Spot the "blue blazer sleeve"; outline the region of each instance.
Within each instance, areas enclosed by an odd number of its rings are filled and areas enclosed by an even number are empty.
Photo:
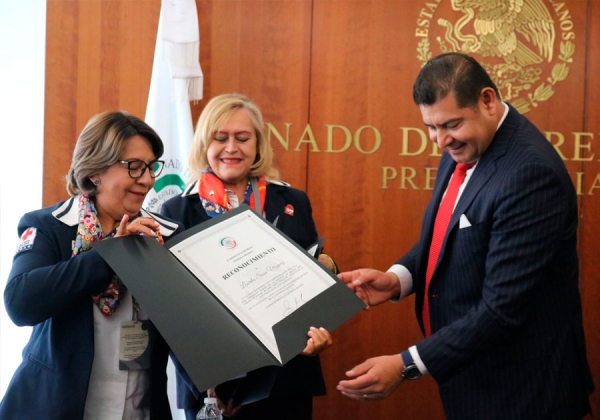
[[[57,222],[50,214],[39,218],[40,212],[35,212],[24,215],[18,225],[19,237],[28,227],[35,227],[37,231],[33,249],[16,253],[4,294],[5,304],[8,314],[16,325],[21,326],[27,325],[33,326],[60,313],[73,304],[101,292],[109,283],[113,272],[100,256],[93,249],[71,258],[70,240],[65,242],[64,238],[75,238],[76,228]]]

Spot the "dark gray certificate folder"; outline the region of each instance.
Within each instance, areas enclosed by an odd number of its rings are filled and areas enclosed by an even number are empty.
[[[306,345],[307,333],[310,326],[323,327],[332,332],[366,306],[342,281],[332,274],[335,284],[304,304],[272,327],[280,354],[281,362],[254,336],[241,320],[237,318],[170,252],[169,248],[204,229],[242,212],[253,211],[245,204],[234,210],[179,234],[163,246],[155,238],[146,236],[131,236],[117,238],[95,243],[94,247],[118,275],[150,317],[177,357],[198,389],[202,391],[265,366],[281,366],[300,353]],[[307,253],[265,220],[264,223],[291,242],[300,252]],[[251,402],[239,396],[237,402],[244,403]]]

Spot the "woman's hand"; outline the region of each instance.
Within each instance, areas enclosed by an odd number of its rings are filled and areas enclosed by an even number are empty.
[[[307,341],[307,344],[305,348],[301,353],[302,355],[309,356],[315,356],[317,355],[329,347],[332,343],[332,338],[329,332],[325,329],[321,327],[321,328],[310,327],[310,329],[307,335],[310,337]]]
[[[137,217],[129,224],[129,216],[125,214],[117,227],[115,237],[144,234],[143,235],[157,237],[157,232],[160,228],[159,223],[154,219],[147,217]]]

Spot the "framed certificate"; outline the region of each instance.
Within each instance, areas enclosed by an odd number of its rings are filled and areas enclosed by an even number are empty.
[[[218,223],[200,230],[169,244],[168,249],[234,315],[253,333],[278,361],[282,362],[273,330],[273,326],[304,304],[335,284],[336,280],[325,270],[315,263],[315,259],[302,250],[249,209],[231,214],[227,218],[217,219]]]
[[[113,269],[148,313],[151,319],[168,343],[198,389],[204,390],[261,367],[270,365],[281,366],[302,351],[306,344],[308,330],[312,326],[325,328],[331,332],[366,306],[350,289],[306,251],[246,206],[242,206],[181,233],[162,246],[154,238],[142,236],[128,236],[98,243],[93,246]]]

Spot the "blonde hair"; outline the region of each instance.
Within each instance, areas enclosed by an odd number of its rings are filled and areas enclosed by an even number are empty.
[[[219,95],[213,98],[207,103],[198,120],[190,150],[189,167],[191,174],[191,182],[200,178],[201,174],[210,168],[207,156],[207,150],[215,134],[227,121],[236,110],[243,109],[248,113],[254,127],[257,140],[257,155],[249,173],[250,177],[265,175],[267,179],[278,179],[278,172],[273,166],[273,151],[266,137],[262,114],[256,104],[245,95],[233,93]]]
[[[117,162],[127,141],[134,136],[141,136],[150,142],[156,160],[162,156],[164,149],[163,143],[157,133],[143,121],[122,111],[100,113],[90,119],[80,134],[74,149],[71,165],[66,178],[66,188],[70,195],[74,196],[81,193],[93,196],[97,194],[97,187],[91,182],[90,177],[104,171]]]

